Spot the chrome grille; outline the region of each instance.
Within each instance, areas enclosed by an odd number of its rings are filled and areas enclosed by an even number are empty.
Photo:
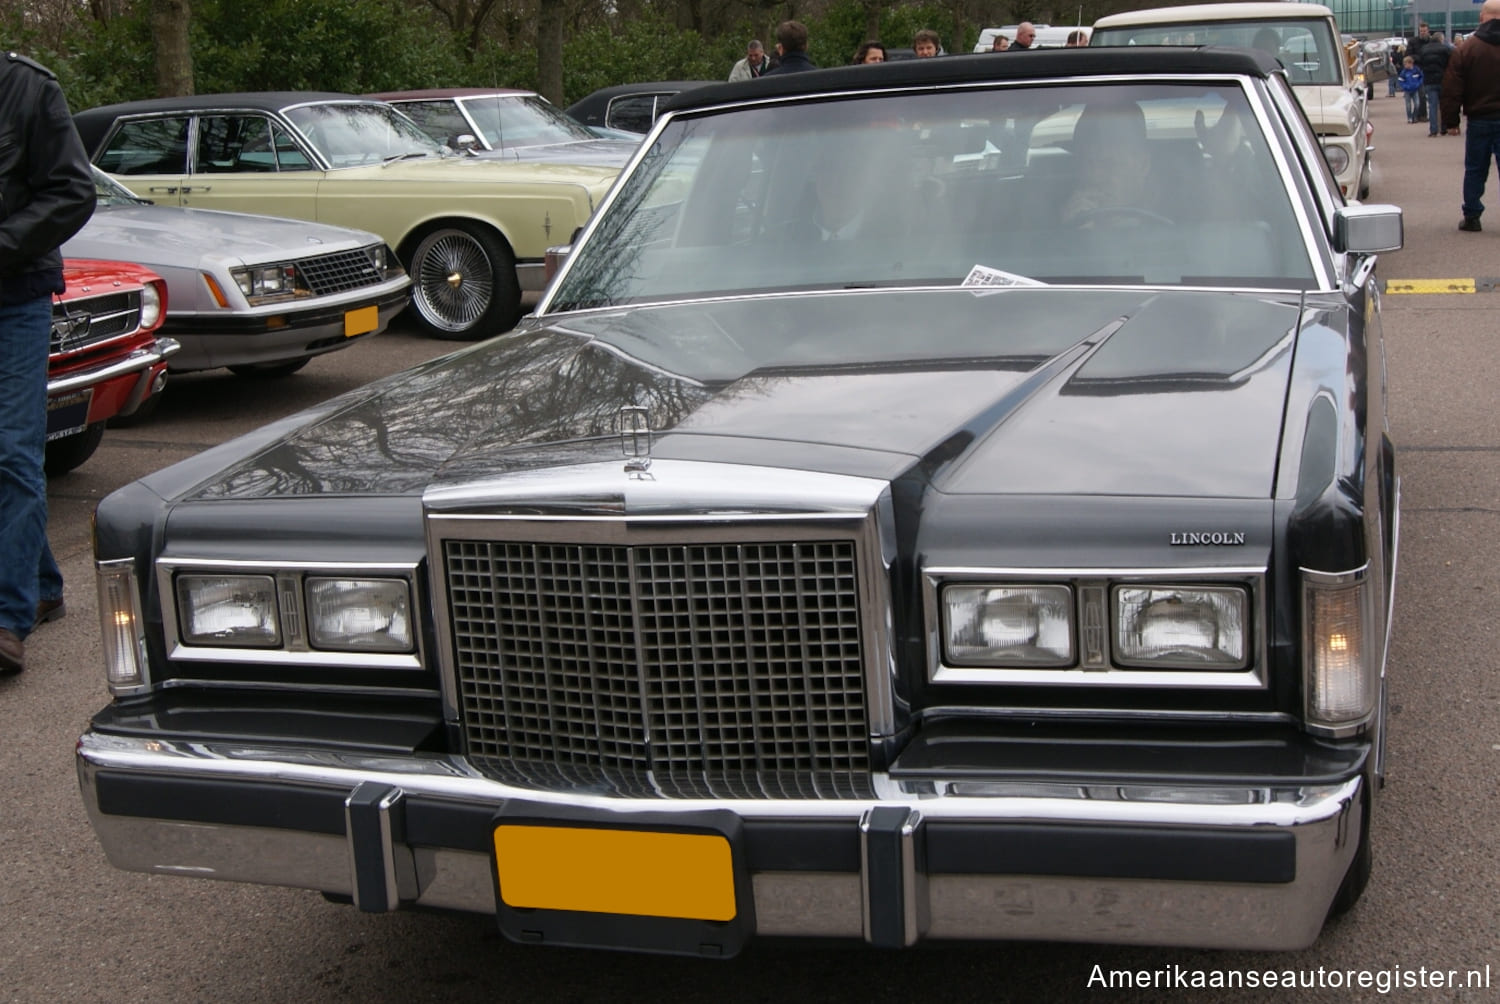
[[[315,257],[297,261],[296,266],[314,295],[326,295],[380,283],[384,277],[375,267],[367,250],[360,249]]]
[[[54,356],[75,353],[120,336],[134,333],[140,326],[140,293],[135,291],[80,297],[64,300],[53,298],[49,354]]]
[[[869,797],[869,750],[855,545],[850,540],[616,545],[499,541],[446,540],[444,545],[459,703],[469,757],[480,770],[503,781],[537,787],[585,787],[636,796],[762,798]]]

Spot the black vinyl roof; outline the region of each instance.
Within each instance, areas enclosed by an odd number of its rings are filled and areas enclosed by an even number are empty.
[[[91,153],[117,118],[126,116],[221,109],[245,109],[274,112],[293,105],[331,101],[371,103],[369,99],[348,93],[303,91],[277,91],[212,94],[160,98],[120,103],[79,111],[73,115],[74,122],[86,149]]]
[[[901,88],[990,81],[1112,76],[1149,78],[1165,75],[1247,75],[1264,77],[1281,67],[1276,58],[1256,50],[1227,47],[1154,46],[1111,47],[1104,46],[971,54],[840,67],[788,74],[776,74],[742,82],[718,84],[681,92],[667,101],[664,111],[677,111],[758,98],[864,91],[874,88]]]

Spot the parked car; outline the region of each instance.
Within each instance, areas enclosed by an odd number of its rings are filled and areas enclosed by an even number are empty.
[[[95,165],[116,177],[136,195],[158,203],[290,217],[372,231],[393,248],[413,280],[412,305],[417,322],[434,337],[474,340],[510,329],[521,316],[521,291],[540,289],[545,248],[568,238],[588,217],[619,171],[607,166],[537,164],[475,159],[450,153],[387,104],[343,94],[294,92],[210,95],[131,102],[78,112],[73,119]]]
[[[1343,195],[1350,198],[1368,199],[1372,177],[1373,129],[1368,112],[1368,83],[1359,75],[1356,61],[1347,56],[1331,9],[1318,4],[1278,0],[1274,2],[1201,4],[1129,11],[1098,19],[1089,43],[1093,46],[1150,45],[1223,45],[1259,48],[1282,60],[1297,96],[1320,139],[1326,159]]]
[[[510,89],[435,89],[370,94],[365,97],[387,102],[411,118],[429,137],[453,150],[474,150],[477,155],[534,162],[605,165],[621,169],[636,151],[640,136],[629,133],[630,139],[601,139],[535,92]]]
[[[650,130],[666,101],[676,94],[711,84],[716,81],[662,81],[630,83],[601,88],[566,108],[567,116],[589,127],[601,127],[643,134]]]
[[[98,506],[95,535],[110,703],[77,744],[83,802],[110,861],[123,869],[314,889],[373,913],[422,906],[491,913],[519,941],[730,957],[754,934],[846,938],[893,947],[940,939],[1067,939],[1257,949],[1301,949],[1366,887],[1385,736],[1384,670],[1397,541],[1398,485],[1386,418],[1376,255],[1401,245],[1401,209],[1344,203],[1280,65],[1260,52],[1165,47],[1063,50],[839,68],[697,89],[673,99],[652,141],[581,234],[539,304],[514,332],[351,393],[125,487]]]
[[[64,258],[65,293],[54,295],[49,353],[45,471],[50,476],[61,476],[86,462],[98,448],[109,420],[149,405],[163,390],[167,376],[167,359],[180,348],[175,340],[159,335],[169,298],[165,282],[150,270],[132,263]]]
[[[411,281],[382,239],[368,232],[275,217],[150,205],[95,167],[96,211],[81,231],[63,246],[70,256],[131,260],[152,269],[168,283],[170,309],[160,330],[183,346],[169,364],[174,373],[223,367],[242,375],[273,377],[295,373],[316,355],[337,350],[381,331],[409,302]]]

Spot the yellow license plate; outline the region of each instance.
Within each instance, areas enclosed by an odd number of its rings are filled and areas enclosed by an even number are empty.
[[[502,823],[493,832],[502,901],[513,908],[563,910],[729,922],[736,916],[734,873],[729,840],[719,834],[679,833]]]
[[[377,306],[373,305],[346,312],[344,316],[344,337],[352,337],[375,330],[379,323]]]

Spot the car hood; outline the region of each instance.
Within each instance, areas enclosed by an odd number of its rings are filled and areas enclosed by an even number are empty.
[[[368,181],[438,184],[499,182],[513,184],[531,183],[576,184],[592,191],[608,188],[618,173],[618,168],[597,164],[534,162],[456,155],[427,157],[335,170],[328,175],[348,181],[357,178]]]
[[[239,457],[187,493],[198,500],[324,494],[404,494],[539,469],[622,459],[622,409],[634,409],[651,428],[651,457],[836,473],[884,479],[919,477],[935,490],[956,494],[1076,494],[1254,499],[1271,498],[1294,344],[1303,319],[1332,316],[1299,306],[1298,299],[1246,293],[1039,289],[851,292],[592,311],[530,319],[511,333],[391,377],[278,426],[278,438],[247,439],[227,454]]]
[[[66,255],[134,261],[158,267],[177,266],[199,269],[207,261],[216,260],[235,265],[305,258],[310,254],[336,252],[367,246],[381,239],[372,233],[306,221],[220,211],[144,205],[140,206],[99,206],[84,227],[63,246]]]
[[[1315,132],[1320,134],[1353,135],[1360,118],[1360,109],[1358,100],[1349,88],[1335,85],[1314,85],[1298,84],[1293,87]]]
[[[548,144],[507,147],[503,149],[476,151],[477,157],[498,160],[507,160],[534,163],[588,165],[622,168],[638,148],[638,143],[604,139]]]

